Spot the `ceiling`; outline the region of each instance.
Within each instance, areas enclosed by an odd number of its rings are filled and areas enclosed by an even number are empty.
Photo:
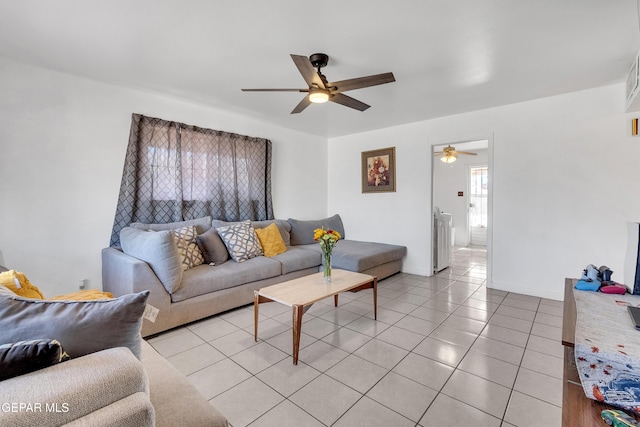
[[[284,127],[325,137],[334,137],[622,82],[640,42],[636,0],[419,0],[326,0],[322,2],[303,0],[101,0],[0,0],[0,56],[116,85],[162,93],[237,113]],[[316,52],[328,53],[330,60],[323,73],[332,81],[392,71],[397,82],[353,91],[347,94],[372,106],[363,113],[334,103],[312,105],[300,114],[289,114],[304,95],[299,93],[241,93],[240,88],[305,88],[305,84],[288,54],[309,55]]]

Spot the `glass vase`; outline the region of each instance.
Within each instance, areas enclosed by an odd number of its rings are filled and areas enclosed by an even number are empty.
[[[331,282],[331,253],[325,253],[327,252],[323,253],[323,266],[324,264],[323,273],[323,283],[328,284],[332,283]]]

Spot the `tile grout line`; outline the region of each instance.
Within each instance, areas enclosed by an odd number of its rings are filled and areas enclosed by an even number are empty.
[[[456,275],[452,277],[439,277],[436,275],[430,277],[429,279],[434,278],[434,281],[413,279],[411,274],[404,278],[403,279],[400,275],[386,283],[390,285],[396,285],[389,291],[393,291],[393,297],[385,297],[389,299],[384,304],[390,303],[396,301],[399,303],[410,304],[408,295],[413,295],[418,298],[426,297],[425,292],[412,293],[411,290],[423,289],[431,291],[426,301],[418,305],[413,309],[407,312],[401,311],[397,311],[393,308],[386,308],[388,310],[398,313],[400,317],[388,326],[385,330],[395,326],[400,329],[409,333],[416,334],[413,330],[407,328],[408,325],[398,326],[397,323],[410,316],[413,318],[428,322],[436,325],[430,330],[428,335],[422,337],[418,343],[412,344],[412,339],[408,341],[402,341],[401,343],[413,345],[410,349],[404,346],[399,346],[393,343],[385,341],[382,339],[378,338],[383,332],[374,335],[362,334],[367,336],[367,340],[356,348],[352,350],[346,350],[347,355],[331,366],[323,371],[320,371],[312,366],[308,365],[310,367],[318,374],[315,378],[301,386],[296,390],[289,394],[289,397],[286,397],[268,384],[261,380],[258,376],[261,373],[291,356],[288,351],[284,351],[277,346],[276,343],[268,342],[268,340],[286,332],[279,333],[269,337],[268,339],[261,339],[256,343],[229,356],[215,347],[212,343],[215,339],[219,339],[241,330],[247,332],[244,328],[230,322],[224,318],[221,318],[222,320],[236,328],[237,328],[237,331],[227,333],[215,338],[214,340],[208,341],[197,333],[196,328],[192,329],[186,324],[185,329],[196,336],[208,345],[224,356],[222,359],[207,366],[193,372],[192,374],[196,373],[205,368],[226,359],[230,359],[234,364],[238,366],[248,373],[251,376],[226,390],[219,393],[210,399],[210,401],[245,382],[251,378],[255,378],[268,388],[276,393],[281,399],[277,404],[263,412],[248,424],[253,425],[260,419],[279,405],[286,401],[294,405],[301,410],[301,411],[324,425],[319,419],[314,416],[308,411],[297,405],[288,398],[294,395],[316,378],[322,375],[325,375],[351,390],[353,390],[359,394],[358,399],[343,412],[340,415],[331,425],[337,423],[350,412],[353,407],[363,400],[364,396],[380,383],[383,379],[388,377],[391,372],[411,354],[412,354],[416,348],[424,342],[426,338],[431,338],[444,343],[448,343],[430,335],[438,328],[444,325],[445,322],[454,316],[470,320],[479,320],[468,316],[469,312],[466,312],[467,315],[454,314],[456,311],[465,306],[467,310],[483,310],[474,305],[465,305],[471,299],[477,299],[472,297],[476,294],[483,288],[486,290],[491,288],[486,288],[486,280],[481,283],[472,283],[478,279],[473,276],[464,276]],[[372,342],[374,340],[381,342],[406,352],[403,357],[390,368],[382,367],[385,371],[383,376],[373,383],[367,390],[362,393],[341,381],[327,374],[329,370],[336,366],[348,357],[352,355],[359,358],[362,357],[354,353],[364,346]],[[493,312],[491,309],[494,303],[491,297],[489,297],[485,300],[477,300],[486,303],[487,310],[486,310],[489,315],[482,328],[475,336],[472,342],[457,362],[455,366],[444,364],[453,368],[451,372],[443,383],[439,390],[435,390],[428,386],[417,382],[415,383],[421,385],[436,392],[435,396],[422,414],[415,423],[415,426],[419,426],[422,419],[433,405],[435,401],[440,394],[445,394],[441,392],[451,379],[451,376],[458,370],[466,372],[459,368],[462,362],[472,350],[471,349],[485,330],[486,330],[489,323],[495,316],[501,307],[510,307],[511,309],[524,310],[528,310],[528,308],[510,305],[505,303],[508,297],[514,293],[506,292],[502,299]],[[267,366],[254,374],[246,369],[232,358],[236,354],[250,349],[264,341],[271,348],[283,352],[286,356],[275,363],[271,363]],[[456,308],[450,311],[442,312],[447,314],[443,318],[438,321],[434,321],[415,316],[411,314],[419,308],[424,307],[430,310],[441,312],[439,310],[429,306],[424,306],[430,301],[438,301],[446,305],[448,301],[440,300],[436,300],[438,295],[449,295],[451,291],[455,291],[459,288],[461,293],[470,292],[465,298],[458,302],[450,302]],[[310,313],[306,315],[332,323],[338,328],[324,335],[320,338],[313,336],[313,343],[321,342],[339,350],[345,351],[345,349],[323,340],[327,337],[332,334],[339,332],[340,330],[347,329],[356,333],[361,334],[363,333],[356,329],[349,328],[348,325],[360,319],[365,318],[372,320],[367,316],[371,312],[365,313],[355,312],[339,307],[341,309],[352,314],[353,315],[358,315],[350,321],[343,324],[341,322],[337,317],[332,321],[321,317],[325,312],[317,316]],[[524,345],[523,352],[518,363],[516,373],[512,387],[510,388],[506,406],[501,420],[504,424],[504,419],[507,414],[515,388],[515,383],[522,368],[522,362],[527,351],[527,347],[531,339],[533,329],[535,326],[538,313],[541,313],[550,316],[559,317],[554,314],[555,309],[544,310],[547,311],[552,311],[552,313],[544,313],[539,310],[543,304],[543,299],[539,299],[534,312],[535,314],[528,331],[526,341]],[[391,408],[385,404],[376,401],[376,402],[390,411],[412,422],[415,422],[405,415]],[[348,301],[343,300],[343,306],[353,302],[362,303],[362,297],[350,298]],[[278,320],[274,317],[282,316],[282,312],[278,314],[273,314],[266,317],[284,325],[291,327]],[[455,400],[471,407],[493,417],[494,416],[472,405],[454,398]],[[458,331],[469,332],[469,330],[464,328],[464,326],[451,327]],[[463,264],[470,261],[471,257],[466,257],[466,260],[453,261],[452,266],[457,262]],[[474,268],[482,265],[478,264],[465,270],[465,274],[472,272]],[[443,287],[439,284],[443,279],[450,283]],[[502,386],[502,384],[496,382],[482,377],[478,377],[493,383]],[[153,343],[155,344],[160,342],[170,337],[165,336]],[[413,379],[397,373],[396,374],[402,377],[415,382]],[[541,400],[526,393],[522,393],[530,397],[539,400]],[[186,349],[176,354],[176,355],[180,354],[191,349]],[[508,343],[511,344],[509,342],[498,339],[496,341]],[[465,281],[464,278],[470,278],[469,282]],[[201,344],[192,347],[197,349]],[[487,357],[493,357],[482,353],[480,353]],[[545,338],[545,336],[541,334],[540,338]],[[435,360],[438,364],[443,362]],[[468,372],[471,376],[476,374]],[[454,296],[454,300],[458,300],[458,298]],[[246,306],[248,310],[251,304]],[[551,323],[549,327],[554,327]],[[550,402],[542,401],[540,402],[548,403]],[[470,291],[472,287],[474,291]],[[371,363],[373,362],[363,359]],[[413,353],[415,354],[420,355],[419,353]],[[455,284],[459,285],[457,288]],[[385,306],[378,306],[383,308]],[[399,305],[398,308],[402,308]],[[332,306],[331,309],[335,309]],[[418,335],[422,335],[419,332]],[[427,358],[431,360],[435,359]],[[508,329],[512,328],[506,327]],[[553,357],[553,355],[548,356]]]

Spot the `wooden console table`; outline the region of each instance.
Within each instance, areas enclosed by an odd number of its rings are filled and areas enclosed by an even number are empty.
[[[562,341],[564,348],[563,397],[562,412],[562,427],[601,427],[605,425],[600,416],[601,411],[605,409],[618,409],[609,405],[587,398],[583,390],[575,364],[574,348],[575,344],[576,308],[573,291],[576,279],[565,278],[565,284]],[[637,415],[636,419],[640,420]]]

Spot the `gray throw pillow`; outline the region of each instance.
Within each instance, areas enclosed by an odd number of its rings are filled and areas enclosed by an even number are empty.
[[[291,245],[302,245],[314,243],[314,230],[324,227],[326,230],[330,229],[338,231],[343,238],[345,238],[344,228],[340,216],[337,214],[328,218],[317,220],[298,220],[290,218],[288,221],[291,225]]]
[[[232,259],[239,263],[263,254],[262,248],[255,232],[249,220],[217,228],[216,230],[225,244]]]
[[[176,222],[160,224],[148,224],[137,222],[130,224],[130,227],[132,227],[144,230],[156,231],[173,230],[185,227],[186,226],[195,226],[196,228],[197,234],[202,234],[211,228],[212,218],[209,216],[201,218]]]
[[[212,228],[197,237],[197,242],[202,252],[206,264],[214,263],[216,265],[222,264],[229,259],[229,255],[226,246],[213,226]]]
[[[146,231],[139,229],[130,227],[126,227],[120,231],[120,240],[123,252],[134,257],[147,262],[169,294],[171,294],[179,289],[182,283],[182,276],[183,272],[181,258],[172,231]]]
[[[114,347],[127,347],[140,359],[142,317],[150,291],[126,295],[113,299],[82,301],[39,300],[20,297],[4,286],[0,286],[0,328],[4,342],[15,342],[35,339],[41,337],[48,337],[58,340],[71,358],[79,357],[87,354]]]

